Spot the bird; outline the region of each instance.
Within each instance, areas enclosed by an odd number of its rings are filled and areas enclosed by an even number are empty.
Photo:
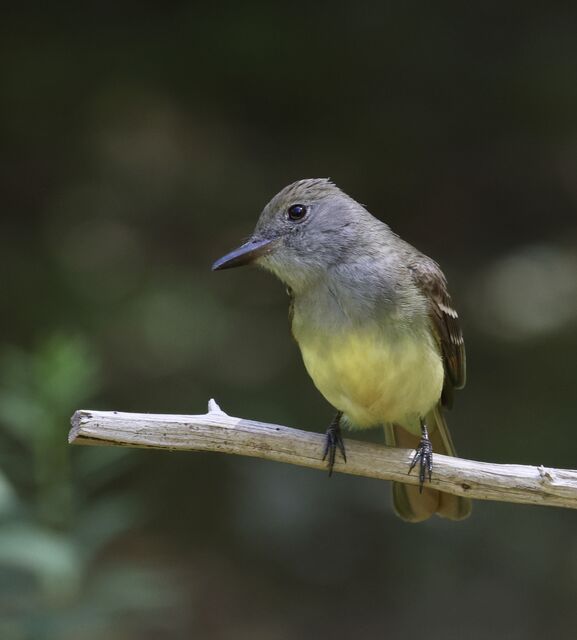
[[[452,520],[462,520],[471,513],[471,500],[432,489],[433,452],[456,456],[443,411],[453,405],[454,392],[466,384],[465,346],[459,320],[448,292],[446,278],[436,262],[409,244],[328,178],[308,178],[291,183],[276,194],[264,208],[249,239],[238,248],[214,262],[214,271],[252,264],[271,272],[285,284],[289,298],[290,330],[299,347],[305,367],[317,389],[337,411],[327,430],[323,459],[327,461],[330,476],[338,454],[347,462],[342,429],[384,428],[386,445],[414,449],[408,473],[418,464],[419,486],[393,482],[393,504],[397,515],[407,522],[421,522],[436,514]]]

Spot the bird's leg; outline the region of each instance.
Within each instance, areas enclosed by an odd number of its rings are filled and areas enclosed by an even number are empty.
[[[432,455],[433,451],[431,442],[429,438],[427,427],[424,419],[420,417],[421,429],[421,440],[416,450],[409,469],[409,475],[419,461],[419,477],[420,483],[419,488],[419,492],[422,493],[424,483],[428,474],[429,482],[431,481],[433,462]]]
[[[340,423],[343,413],[338,411],[329,426],[326,432],[325,446],[323,456],[323,461],[328,458],[328,462],[329,478],[332,474],[336,455],[337,447],[340,452],[346,464],[346,454],[341,432]]]

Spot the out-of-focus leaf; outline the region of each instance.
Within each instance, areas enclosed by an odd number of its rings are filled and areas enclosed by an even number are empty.
[[[12,485],[4,473],[0,469],[0,518],[6,514],[13,511],[19,503],[18,497]]]
[[[97,385],[97,361],[86,340],[78,336],[56,335],[45,341],[35,353],[28,353],[13,347],[5,349],[0,360],[0,424],[6,428],[20,441],[29,447],[31,438],[37,433],[61,429],[59,422],[62,418],[72,412],[75,406],[94,392]]]
[[[0,390],[0,427],[5,428],[14,437],[28,448],[32,445],[31,439],[35,429],[46,422],[46,413],[41,404],[27,394],[21,394],[8,390]]]
[[[45,342],[34,360],[33,368],[37,389],[41,397],[50,406],[57,410],[69,411],[72,406],[83,400],[95,391],[97,384],[97,367],[95,358],[87,342],[79,336],[64,336],[58,335],[51,338]]]
[[[0,570],[3,565],[29,572],[34,575],[44,595],[53,603],[66,602],[78,592],[80,586],[83,567],[82,560],[77,548],[70,539],[42,528],[24,524],[0,527]]]

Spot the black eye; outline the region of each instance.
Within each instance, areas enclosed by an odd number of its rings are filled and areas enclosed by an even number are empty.
[[[303,219],[307,212],[307,206],[300,204],[294,204],[289,207],[288,211],[288,215],[289,219],[295,221]]]

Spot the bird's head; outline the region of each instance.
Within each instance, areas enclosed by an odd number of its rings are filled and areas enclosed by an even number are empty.
[[[237,249],[229,253],[215,262],[212,268],[218,270],[254,263],[274,273],[291,288],[296,289],[317,278],[335,263],[346,259],[347,254],[355,248],[371,216],[363,207],[343,192],[328,179],[304,179],[289,185],[279,192],[265,207],[249,240]]]

